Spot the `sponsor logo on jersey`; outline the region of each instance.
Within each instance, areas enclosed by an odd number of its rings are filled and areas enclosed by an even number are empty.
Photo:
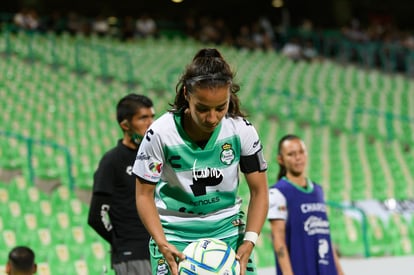
[[[141,153],[137,155],[136,160],[142,160],[140,161],[144,160],[148,160],[151,158],[143,152],[141,152]]]
[[[220,158],[221,162],[227,165],[229,165],[233,162],[235,158],[235,154],[233,148],[232,150],[232,145],[228,143],[224,143],[226,144],[222,145],[222,151],[220,155]]]
[[[205,205],[212,204],[216,203],[220,201],[220,197],[211,197],[213,198],[206,199],[195,201],[191,201],[191,204],[195,206]]]
[[[197,160],[195,160],[193,164],[192,172],[193,184],[191,185],[190,186],[195,196],[205,195],[207,186],[215,186],[219,185],[222,181],[223,179],[223,175],[221,169],[207,167],[201,168],[197,168]]]
[[[282,212],[286,212],[287,210],[286,206],[285,205],[281,205],[277,207],[277,210]]]
[[[162,163],[155,162],[152,162],[149,164],[149,168],[152,172],[160,174],[158,173],[161,173],[162,165]]]
[[[326,212],[326,205],[323,203],[308,203],[304,204],[301,204],[301,209],[302,213],[315,212]]]
[[[329,223],[328,221],[316,216],[310,216],[304,223],[304,230],[308,235],[323,234],[329,234]]]
[[[318,249],[318,253],[320,258],[318,262],[320,263],[318,264],[328,265],[329,263],[329,262],[326,257],[329,251],[329,244],[327,240],[325,239],[321,239],[317,242],[319,243]]]

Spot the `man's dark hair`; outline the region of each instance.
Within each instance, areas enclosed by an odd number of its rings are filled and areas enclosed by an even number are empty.
[[[33,268],[35,264],[35,256],[34,252],[31,248],[24,246],[18,246],[14,248],[9,252],[9,254],[8,259],[14,270],[24,272],[30,272]]]
[[[151,99],[143,95],[142,95],[131,93],[122,98],[118,103],[116,108],[117,114],[117,120],[120,124],[123,120],[127,119],[129,122],[136,113],[138,109],[143,108],[149,108],[153,107],[153,103]]]

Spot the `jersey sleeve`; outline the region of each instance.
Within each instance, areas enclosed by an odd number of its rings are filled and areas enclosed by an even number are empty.
[[[272,187],[269,191],[269,207],[268,214],[267,218],[270,220],[275,219],[281,219],[286,220],[288,215],[287,208],[287,204],[285,196],[277,189]]]
[[[164,161],[162,151],[162,147],[160,137],[154,130],[150,128],[147,132],[145,136],[140,145],[133,168],[133,173],[140,178],[141,178],[148,182],[156,184],[160,180],[162,172]]]
[[[240,165],[241,171],[244,173],[249,173],[258,171],[262,172],[267,170],[267,163],[265,159],[263,154],[262,145],[258,134],[255,128],[250,122],[243,118],[238,120],[237,123],[238,134],[239,134],[241,144]]]
[[[244,156],[248,156],[253,155],[262,149],[262,145],[257,132],[255,128],[250,122],[243,118],[238,121],[237,129],[238,127],[238,129],[241,142],[241,155]]]

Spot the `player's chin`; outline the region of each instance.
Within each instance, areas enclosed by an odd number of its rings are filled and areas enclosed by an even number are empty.
[[[204,131],[208,133],[210,133],[214,131],[216,129],[217,125],[204,125],[203,128]]]

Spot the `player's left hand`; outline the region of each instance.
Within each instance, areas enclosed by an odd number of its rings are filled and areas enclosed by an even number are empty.
[[[247,268],[247,264],[250,256],[253,250],[254,246],[254,245],[252,242],[248,241],[244,241],[239,247],[237,250],[236,257],[240,264],[240,275],[245,275],[246,270]]]

